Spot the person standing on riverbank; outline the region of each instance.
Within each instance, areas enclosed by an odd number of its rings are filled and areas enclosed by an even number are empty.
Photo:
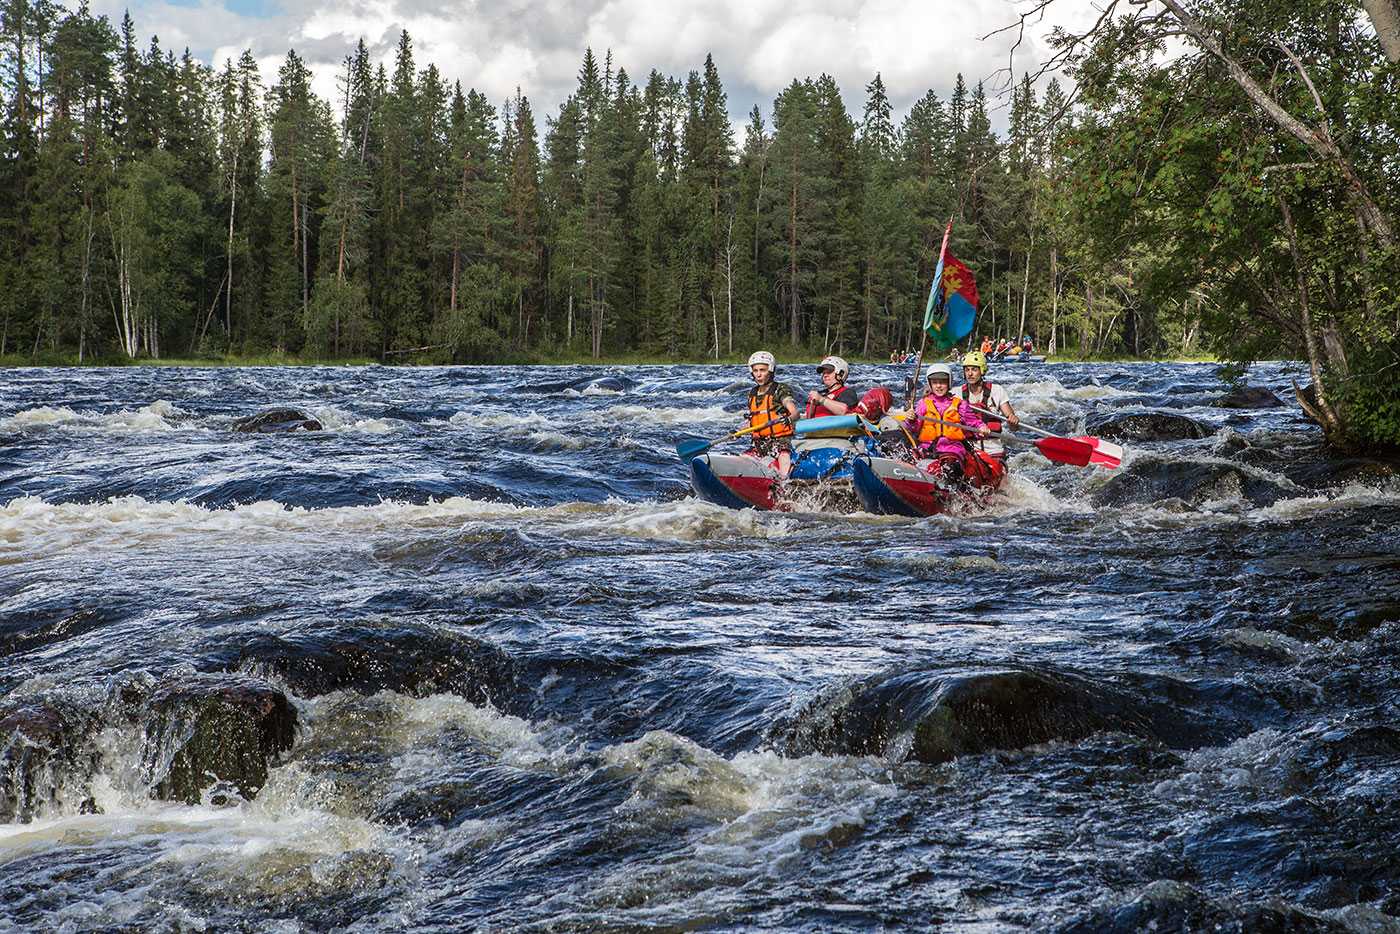
[[[756,384],[747,395],[748,427],[753,429],[751,455],[767,459],[776,452],[778,475],[785,480],[791,471],[791,438],[794,432],[793,425],[799,415],[794,392],[791,387],[776,380],[777,367],[775,357],[767,351],[757,351],[749,357],[750,374]]]

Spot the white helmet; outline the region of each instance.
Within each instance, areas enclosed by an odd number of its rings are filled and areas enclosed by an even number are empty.
[[[765,364],[772,370],[776,370],[776,362],[774,356],[770,352],[764,351],[757,351],[750,356],[748,360],[749,368],[757,364]]]
[[[819,375],[823,369],[829,366],[833,368],[838,377],[839,381],[844,383],[849,373],[849,365],[842,357],[831,355],[824,358],[817,367]]]
[[[927,380],[931,383],[936,376],[942,376],[951,386],[952,378],[952,373],[951,368],[946,364],[938,363],[930,366],[927,376]]]

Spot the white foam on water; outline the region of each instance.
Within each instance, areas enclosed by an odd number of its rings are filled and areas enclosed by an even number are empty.
[[[611,406],[596,415],[613,422],[647,422],[669,425],[686,424],[696,422],[709,422],[732,421],[738,424],[742,414],[729,411],[719,405],[693,408],[658,407],[628,404]],[[584,413],[583,417],[589,417],[588,413]]]
[[[124,496],[97,503],[49,503],[37,497],[19,497],[0,507],[0,563],[38,558],[69,548],[121,548],[187,538],[215,537],[222,541],[259,541],[269,534],[338,536],[383,533],[392,535],[406,528],[456,530],[466,523],[518,523],[526,518],[568,536],[694,541],[733,537],[782,538],[796,530],[796,523],[775,514],[731,510],[692,499],[666,503],[571,503],[548,507],[524,507],[457,497],[417,504],[387,500],[373,505],[320,508],[290,507],[270,500],[215,509],[185,502],[150,501],[138,496]]]
[[[885,761],[871,758],[808,756],[788,759],[771,752],[745,752],[728,759],[678,735],[654,730],[635,741],[612,746],[602,752],[605,764],[632,784],[631,797],[618,809],[618,819],[649,832],[689,833],[695,837],[687,848],[646,867],[631,866],[611,872],[601,881],[599,896],[609,902],[620,899],[629,904],[656,903],[659,910],[709,886],[766,877],[781,877],[793,871],[817,847],[839,847],[862,830],[880,803],[899,794]]]
[[[532,411],[518,412],[483,412],[476,409],[456,412],[448,420],[448,424],[458,427],[500,430],[512,430],[552,428],[559,431],[556,421]]]
[[[58,427],[83,431],[144,432],[172,431],[191,426],[189,422],[173,423],[167,420],[183,413],[168,400],[157,400],[137,409],[126,409],[111,413],[80,412],[66,407],[40,407],[22,411],[0,421],[0,430],[18,431],[29,428]]]
[[[343,431],[376,434],[387,434],[405,427],[406,423],[395,419],[373,418],[359,419],[333,406],[316,406],[305,410],[321,424],[323,430],[337,432]]]

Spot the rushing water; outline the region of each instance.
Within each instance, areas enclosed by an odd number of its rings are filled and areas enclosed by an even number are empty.
[[[1067,468],[1017,448],[1007,491],[988,512],[923,519],[729,511],[693,499],[672,445],[684,435],[715,437],[738,426],[740,367],[7,370],[0,373],[0,710],[41,702],[94,717],[82,754],[49,771],[53,794],[0,832],[0,930],[647,929],[1138,929],[1400,929],[1400,549],[1400,484],[1374,465],[1328,460],[1286,389],[1297,367],[1262,364],[1248,378],[1291,401],[1255,412],[1211,407],[1226,388],[1211,365],[1010,365],[996,372],[1026,419],[1072,434],[1104,415],[1163,408],[1205,425],[1202,439],[1131,443],[1121,471]],[[196,804],[152,799],[150,736],[112,712],[113,685],[188,680],[234,669],[286,689],[300,725],[255,798],[207,794]],[[953,747],[930,741],[908,712],[952,684],[999,684],[1016,671],[1059,687],[960,709]],[[360,648],[375,663],[312,691],[273,657],[319,641]],[[324,432],[234,434],[232,421],[277,403],[317,416]],[[493,666],[452,668],[453,649],[498,652]],[[899,381],[896,368],[857,368],[855,385]],[[1028,720],[1048,724],[1029,746],[1016,738]]]

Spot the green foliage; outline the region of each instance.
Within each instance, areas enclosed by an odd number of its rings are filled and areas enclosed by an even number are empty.
[[[0,28],[0,240],[13,247],[0,255],[0,357],[220,352],[478,361],[653,356],[736,360],[760,344],[789,357],[833,351],[876,358],[913,344],[944,226],[953,217],[952,250],[977,272],[983,303],[977,336],[1033,335],[1041,348],[1062,355],[1309,356],[1301,312],[1306,294],[1320,370],[1358,438],[1394,438],[1392,407],[1374,392],[1394,371],[1400,255],[1359,226],[1348,179],[1262,116],[1216,59],[1194,47],[1166,62],[1157,25],[1137,20],[1110,23],[1073,61],[1079,97],[1072,108],[1058,82],[1009,88],[1007,138],[996,137],[986,89],[959,78],[946,99],[929,91],[898,122],[881,76],[872,76],[860,112],[849,113],[831,76],[796,78],[734,138],[722,76],[712,57],[684,77],[651,72],[640,86],[606,54],[584,53],[576,88],[538,136],[529,100],[520,90],[498,110],[474,89],[450,86],[402,32],[388,68],[374,66],[363,40],[346,57],[334,102],[318,100],[299,54],[290,52],[267,90],[250,51],[213,69],[140,40],[135,26],[21,0],[6,0]],[[1384,214],[1397,216],[1395,139],[1400,138],[1400,68],[1385,63],[1348,4],[1234,0],[1210,5],[1208,25],[1290,112],[1316,126],[1324,118]],[[1278,41],[1304,62],[1323,102],[1322,112]]]

